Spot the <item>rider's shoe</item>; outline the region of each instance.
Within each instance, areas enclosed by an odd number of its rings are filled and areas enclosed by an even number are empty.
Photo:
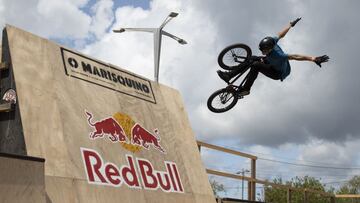
[[[238,95],[243,97],[244,96],[251,94],[250,93],[250,91],[248,90],[241,90]]]
[[[218,70],[217,73],[219,77],[227,83],[229,83],[229,82],[231,78],[231,77],[228,72],[225,72]]]

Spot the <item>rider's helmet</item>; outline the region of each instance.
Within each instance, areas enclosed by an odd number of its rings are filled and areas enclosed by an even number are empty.
[[[275,40],[271,37],[265,37],[265,38],[261,40],[259,44],[259,48],[262,52],[270,50],[275,46]]]

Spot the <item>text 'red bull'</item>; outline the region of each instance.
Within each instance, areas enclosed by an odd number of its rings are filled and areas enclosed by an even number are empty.
[[[138,158],[134,159],[132,155],[126,155],[127,160],[127,164],[119,167],[112,163],[108,162],[104,162],[100,154],[94,150],[83,148],[81,148],[81,151],[85,167],[85,169],[88,181],[91,184],[106,185],[115,187],[119,187],[123,184],[130,188],[142,188],[150,190],[160,189],[165,192],[173,192],[184,193],[184,190],[176,164],[172,162],[164,161],[166,171],[161,171],[155,170],[152,164],[149,160]],[[139,170],[140,176],[138,173]]]
[[[85,112],[88,117],[88,123],[91,127],[95,128],[94,132],[90,133],[90,139],[102,138],[107,135],[109,139],[113,142],[126,142],[126,138],[125,133],[122,127],[118,124],[116,120],[111,117],[103,119],[103,120],[96,122],[92,123],[91,120],[93,116],[92,114],[86,111]]]

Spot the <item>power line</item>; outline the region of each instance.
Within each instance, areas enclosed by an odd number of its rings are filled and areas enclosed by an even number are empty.
[[[237,147],[233,147],[227,146],[225,145],[224,147],[235,150],[238,150],[242,152],[252,154],[256,154],[269,155],[273,157],[277,157],[282,159],[289,160],[299,161],[312,163],[317,164],[321,164],[319,165],[314,165],[318,168],[324,168],[343,169],[347,169],[352,170],[350,169],[360,170],[360,166],[339,167],[335,166],[329,166],[328,167],[329,163],[319,162],[312,161],[308,160],[304,160],[294,159],[286,157],[274,156],[273,154],[261,153],[262,152],[248,151],[244,150]],[[280,161],[272,159],[270,159],[263,157],[259,157],[258,155],[258,159],[266,160],[274,160],[275,163],[276,162],[285,163],[283,164],[289,163],[292,165],[304,166],[308,166],[310,167],[313,165],[309,164],[298,164],[296,163],[294,164],[290,162],[284,161]],[[327,166],[325,166],[326,164]]]
[[[258,159],[266,161],[274,162],[284,164],[297,166],[308,167],[318,168],[331,169],[348,170],[360,170],[360,167],[336,167],[332,166],[316,165],[304,164],[288,162],[284,161],[277,160],[264,158],[258,157]]]

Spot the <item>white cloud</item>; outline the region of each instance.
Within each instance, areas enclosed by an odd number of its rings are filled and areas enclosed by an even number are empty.
[[[54,1],[40,0],[37,5],[37,13],[34,15],[37,19],[42,29],[39,31],[48,36],[62,38],[70,37],[75,38],[83,38],[87,36],[90,26],[91,18],[85,13],[78,8],[79,4],[74,4],[70,1]]]
[[[98,1],[91,9],[91,11],[95,14],[92,18],[91,27],[90,26],[90,31],[94,33],[97,38],[101,38],[105,33],[107,28],[111,25],[114,18],[114,14],[112,9],[113,5],[113,1],[111,0],[101,0],[103,1]]]
[[[83,6],[88,2],[84,0],[78,1],[59,1],[37,0],[31,0],[27,1],[0,1],[0,8],[4,8],[0,12],[1,23],[4,27],[5,24],[10,24],[34,33],[43,37],[64,38],[68,38],[77,39],[86,37],[90,28],[91,18],[79,8]]]

